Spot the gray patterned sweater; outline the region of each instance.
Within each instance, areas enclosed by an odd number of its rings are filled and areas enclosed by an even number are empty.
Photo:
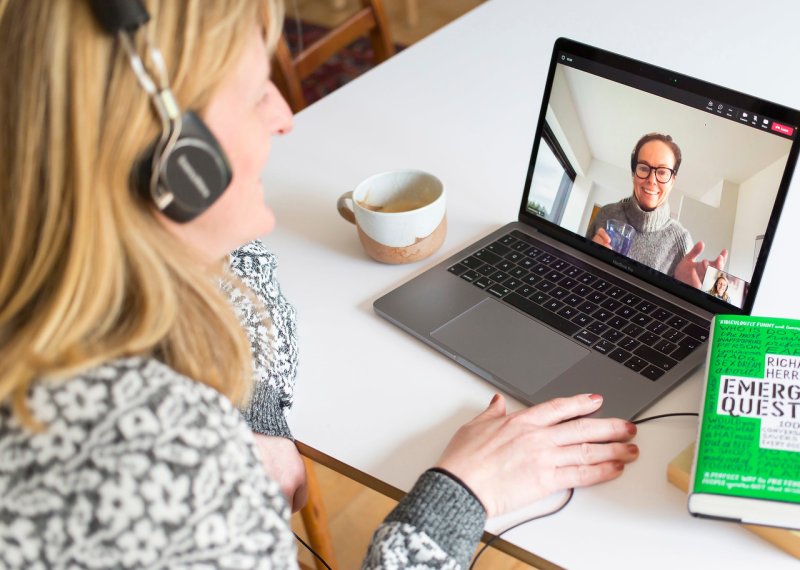
[[[591,240],[598,228],[603,227],[608,219],[617,219],[633,226],[637,232],[633,239],[628,257],[666,274],[672,276],[676,266],[681,259],[692,247],[692,240],[688,231],[678,222],[671,218],[669,205],[666,201],[653,211],[645,211],[640,208],[636,199],[632,196],[602,207],[587,231],[586,237]]]
[[[284,373],[256,369],[258,391],[278,418],[251,409],[242,414],[220,393],[184,377],[155,359],[131,358],[109,362],[66,380],[37,382],[28,396],[33,416],[48,426],[46,432],[35,434],[23,429],[10,413],[8,404],[0,405],[0,568],[194,568],[198,569],[297,568],[296,551],[290,527],[288,505],[277,484],[265,476],[250,432],[251,426],[276,435],[289,433],[281,411],[290,405],[296,356],[293,311],[287,306],[267,306],[273,325],[250,334],[250,339],[270,343],[271,357],[264,360],[283,366]],[[362,568],[465,568],[486,521],[482,507],[470,492],[445,474],[430,471],[423,474],[413,488],[375,533]],[[274,258],[257,243],[235,254],[252,259],[231,260],[262,274],[253,276],[269,290],[284,302],[274,281]]]

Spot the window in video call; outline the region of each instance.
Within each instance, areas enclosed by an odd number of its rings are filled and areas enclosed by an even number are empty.
[[[698,259],[715,260],[725,249],[727,257],[722,268],[708,267],[702,277],[701,291],[736,307],[743,307],[763,239],[791,149],[795,128],[714,100],[689,105],[647,92],[568,65],[557,64],[528,196],[527,211],[675,278],[676,264],[685,249],[702,240],[704,248]],[[674,152],[669,143],[646,145],[632,161],[632,151],[643,136],[653,133],[670,137],[681,153],[681,164],[675,169]],[[653,238],[651,231],[660,231],[658,240]],[[640,236],[634,225],[644,228]]]

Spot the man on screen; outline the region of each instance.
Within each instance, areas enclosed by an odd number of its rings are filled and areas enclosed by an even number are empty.
[[[697,260],[704,248],[702,240],[694,244],[689,233],[679,222],[671,218],[667,199],[674,185],[681,161],[681,151],[671,136],[658,133],[649,133],[638,140],[631,156],[631,166],[633,186],[633,195],[601,208],[588,229],[586,237],[605,247],[612,248],[612,238],[606,230],[608,221],[613,220],[632,226],[635,232],[626,246],[628,257],[700,289],[707,267],[722,269],[727,261],[727,250],[723,250],[715,260]]]

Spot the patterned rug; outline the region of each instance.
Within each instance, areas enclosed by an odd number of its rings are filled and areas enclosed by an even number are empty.
[[[364,37],[358,39],[348,47],[336,54],[302,83],[304,95],[308,105],[327,95],[373,67],[375,62],[372,47],[368,38]],[[321,37],[327,32],[327,28],[301,21],[302,37],[302,45],[306,47]],[[292,55],[298,53],[300,44],[296,20],[287,19],[283,30]],[[402,50],[403,46],[395,45],[397,53]]]

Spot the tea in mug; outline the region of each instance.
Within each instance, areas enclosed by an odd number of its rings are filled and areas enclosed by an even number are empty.
[[[415,210],[424,206],[427,205],[426,201],[419,198],[407,197],[400,197],[383,205],[377,205],[362,201],[356,202],[363,208],[371,211],[387,213],[397,213]]]

